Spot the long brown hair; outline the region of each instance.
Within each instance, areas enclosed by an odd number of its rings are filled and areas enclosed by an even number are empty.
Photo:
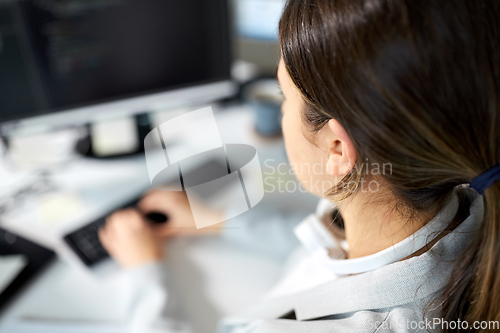
[[[470,182],[474,177],[500,162],[500,17],[499,0],[290,0],[285,7],[279,26],[282,57],[288,73],[305,100],[303,114],[305,122],[313,131],[322,128],[330,118],[335,118],[343,125],[355,145],[360,165],[328,194],[344,197],[349,195],[344,188],[348,181],[363,179],[366,165],[392,163],[392,172],[382,176],[397,199],[396,203],[418,214],[433,214],[441,209],[457,185]],[[500,238],[500,181],[484,192],[485,216],[479,230],[455,265],[450,281],[437,300],[444,320],[500,320]]]

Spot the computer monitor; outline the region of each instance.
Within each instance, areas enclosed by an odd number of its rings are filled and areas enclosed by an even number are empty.
[[[156,109],[192,104],[206,103],[232,95],[236,90],[234,83],[230,80],[231,55],[227,0],[13,0],[0,2],[0,122],[3,135],[25,126],[79,124],[90,122],[104,114],[128,115]]]

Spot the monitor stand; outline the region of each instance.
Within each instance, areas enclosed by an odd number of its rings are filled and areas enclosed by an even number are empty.
[[[127,153],[111,154],[107,155],[97,154],[93,148],[92,143],[92,136],[91,125],[89,124],[86,125],[88,134],[78,141],[75,148],[77,152],[81,155],[89,158],[104,159],[113,159],[127,157],[136,155],[144,153],[144,145],[143,143],[146,136],[151,130],[149,114],[146,112],[139,114],[135,115],[134,118],[137,136],[137,140],[138,144],[135,150]]]

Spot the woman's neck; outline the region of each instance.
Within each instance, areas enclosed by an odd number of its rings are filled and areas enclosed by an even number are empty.
[[[395,210],[393,204],[397,200],[388,192],[381,189],[377,193],[365,192],[360,192],[338,203],[337,206],[343,220],[345,229],[345,236],[349,246],[348,258],[351,259],[366,256],[376,253],[396,244],[414,233],[424,225],[430,219],[419,217],[410,218]]]

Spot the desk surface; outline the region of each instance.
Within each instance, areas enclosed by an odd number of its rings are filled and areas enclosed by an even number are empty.
[[[181,300],[185,305],[187,314],[197,332],[214,332],[218,318],[237,314],[248,306],[258,301],[259,297],[269,290],[280,276],[281,268],[280,263],[258,256],[253,255],[217,237],[175,239],[168,247],[169,259]],[[20,318],[47,320],[120,324],[124,322],[123,294],[119,273],[101,278],[84,273],[60,259],[55,262],[27,288],[3,314],[0,323],[0,332],[5,333],[2,329],[2,325],[13,319]],[[245,289],[240,288],[244,283]]]
[[[254,302],[276,282],[281,270],[281,264],[243,251],[217,237],[175,239],[169,245],[169,256],[178,285],[189,316],[198,332],[213,332],[218,318],[237,313]],[[143,156],[126,160],[105,162],[82,160],[73,162],[56,174],[54,178],[59,190],[77,193],[82,197],[84,208],[79,214],[55,225],[48,225],[41,222],[36,208],[37,198],[32,198],[6,217],[1,226],[57,250],[61,235],[67,230],[87,221],[127,198],[135,196],[146,188],[149,182]],[[86,273],[64,260],[64,253],[1,314],[0,331],[3,323],[18,318],[122,323],[124,319],[124,311],[118,275],[99,277]],[[281,140],[266,140],[258,138],[253,131],[253,116],[249,107],[238,107],[215,114],[223,143],[244,143],[256,146],[262,166],[287,162]],[[266,193],[264,200],[271,200],[289,207],[299,205],[304,208],[313,208],[316,198],[297,192],[292,194]],[[20,175],[11,175],[6,179],[6,171],[0,171],[0,183],[6,180],[21,179]],[[242,283],[249,287],[242,290]]]

